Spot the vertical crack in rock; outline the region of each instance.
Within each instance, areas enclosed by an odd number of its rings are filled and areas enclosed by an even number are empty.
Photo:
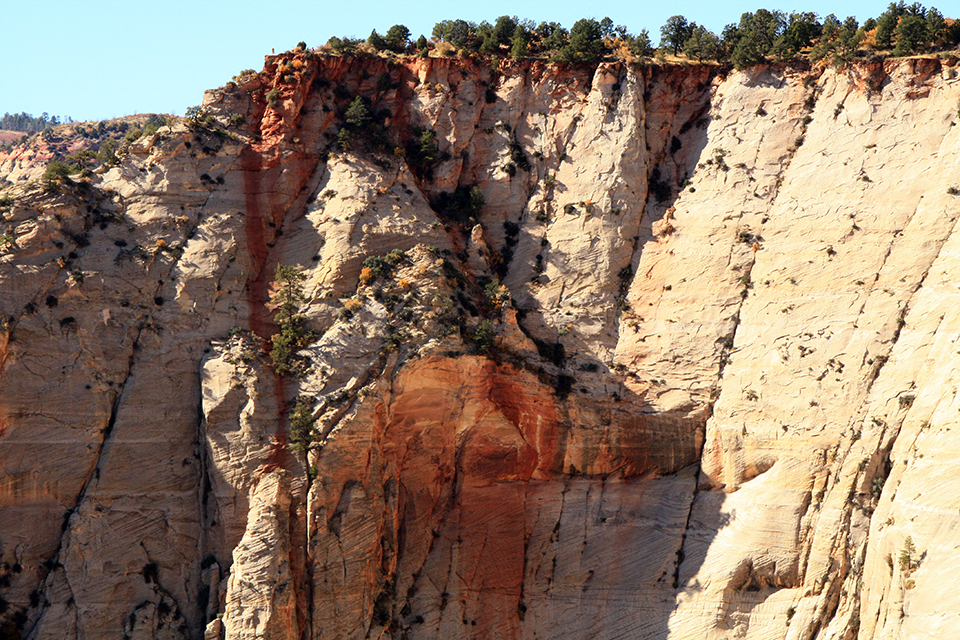
[[[693,481],[694,479],[693,490],[689,503],[681,534],[678,548],[677,548],[671,587],[674,591],[676,596],[680,587],[680,576],[681,568],[686,557],[686,552],[685,548],[693,514],[700,491],[701,476],[701,460],[704,446],[705,438],[701,436],[697,456],[697,461],[694,466]]]
[[[70,534],[70,521],[73,515],[77,513],[83,503],[92,483],[99,481],[103,454],[113,432],[127,388],[128,383],[132,376],[138,350],[140,337],[145,325],[141,320],[137,325],[137,334],[132,342],[127,364],[127,371],[111,406],[111,410],[107,423],[102,430],[103,436],[98,445],[90,468],[82,483],[71,508],[64,514],[60,537],[54,555],[44,564],[49,569],[38,590],[42,597],[52,586],[55,572],[59,572],[66,586],[71,591],[71,600],[74,599],[73,590],[70,586],[70,578],[60,561],[61,552],[64,546],[65,540]],[[49,601],[46,597],[41,599],[31,629],[37,629],[42,625]],[[83,625],[79,609],[74,606],[75,622],[79,637],[83,637]]]
[[[853,549],[854,556],[848,570],[856,577],[862,571],[864,557],[870,545],[875,543],[870,537],[869,533],[886,525],[889,520],[876,527],[874,523],[875,510],[883,495],[887,495],[887,502],[891,503],[895,500],[898,488],[899,476],[891,489],[887,490],[888,480],[892,468],[891,457],[894,447],[898,446],[905,419],[905,415],[891,424],[881,422],[876,448],[870,460],[864,458],[859,467],[859,485],[867,488],[866,505],[861,505],[852,489],[848,509],[852,513],[854,509],[862,508],[866,513],[870,529],[858,546]],[[883,367],[894,352],[917,293],[921,290],[933,266],[939,261],[948,240],[957,229],[956,224],[949,232],[936,239],[936,249],[923,267],[922,273],[903,301],[897,312],[897,325],[886,352],[868,380],[868,392],[877,382]],[[913,450],[922,432],[923,428],[912,432],[911,444],[904,447],[908,450]],[[898,233],[884,258],[884,267],[898,242]],[[852,606],[859,609],[861,605],[860,589],[855,592]],[[930,332],[931,336],[938,334],[943,326],[943,316]],[[829,621],[836,614],[837,600],[832,611],[825,612],[824,619]],[[873,624],[876,628],[883,609],[878,606]],[[836,580],[837,584],[845,578],[848,572],[840,570]],[[916,219],[919,211],[915,210],[905,228]]]
[[[276,380],[258,351],[244,360],[256,381],[241,390],[224,364],[223,391],[238,403],[220,426],[180,419],[179,453],[198,437],[202,450],[177,479],[200,482],[183,506],[126,520],[115,508],[111,524],[168,518],[171,556],[146,543],[151,588],[93,567],[81,526],[111,481],[116,485],[132,396],[123,388],[103,406],[104,434],[90,436],[92,468],[83,467],[64,504],[80,489],[45,579],[34,616],[72,640],[104,633],[84,593],[135,586],[150,593],[148,603],[111,592],[131,616],[114,622],[134,636],[176,610],[175,593],[193,628],[217,611],[219,566],[233,550],[228,638],[256,616],[301,639],[350,633],[405,637],[716,635],[840,638],[851,636],[863,612],[863,637],[917,635],[949,619],[927,607],[952,565],[930,523],[952,523],[945,507],[951,475],[945,471],[934,489],[915,479],[945,467],[927,430],[953,427],[951,297],[941,273],[951,271],[950,226],[942,220],[948,171],[917,161],[925,147],[923,129],[955,116],[947,62],[918,60],[854,63],[843,72],[771,67],[714,79],[714,69],[652,65],[636,67],[645,100],[630,80],[634,67],[563,68],[532,61],[506,62],[487,93],[479,79],[489,68],[472,60],[436,58],[389,64],[376,58],[326,57],[305,51],[267,58],[267,71],[242,89],[213,92],[241,104],[259,138],[210,160],[243,174],[244,194],[216,188],[195,198],[202,219],[216,220],[222,205],[224,234],[238,239],[237,281],[247,278],[245,295],[219,291],[224,272],[206,278],[228,313],[218,318],[167,304],[142,339],[183,330],[177,313],[188,313],[197,342],[245,320],[264,344],[277,330],[270,308],[271,269],[278,263],[304,264],[316,293],[306,313],[326,334],[308,349],[320,372],[305,380]],[[367,300],[356,283],[363,258],[422,242],[456,254],[467,273],[456,311],[471,307],[492,261],[486,247],[506,249],[510,235],[519,239],[503,283],[526,313],[497,325],[497,364],[466,354],[457,329],[375,358],[394,315],[414,308]],[[437,163],[436,179],[402,195],[408,165],[363,147],[325,162],[322,136],[346,101],[331,84],[387,109],[401,147],[410,123],[430,123],[451,156]],[[472,233],[432,231],[429,196],[472,184],[480,186],[488,203]],[[319,415],[315,458],[288,453],[285,433],[293,395],[339,391],[348,395]],[[481,387],[510,366],[522,371],[536,392],[521,410],[502,402]],[[135,190],[129,215],[146,217],[164,192],[151,181],[151,160],[131,159]],[[150,277],[130,286],[145,298],[164,294],[152,278],[179,277],[187,260],[143,257]],[[931,558],[911,579],[884,564],[910,534]],[[866,216],[882,181],[897,183],[904,203],[930,185],[916,208]],[[221,461],[211,431],[233,428],[234,413],[250,450]],[[241,492],[214,503],[225,474],[245,474],[240,456],[253,467]],[[410,293],[429,292],[426,259],[402,268]],[[71,343],[55,364],[76,367],[98,357],[85,334],[79,355]],[[131,355],[123,384],[144,387],[146,356]],[[342,196],[322,206],[306,202],[325,178]],[[508,178],[503,163],[517,148],[535,166]],[[170,557],[199,559],[183,571],[185,588],[169,577]],[[344,293],[363,306],[350,323],[336,316]],[[245,534],[220,549],[212,519]],[[20,414],[70,426],[69,417],[46,408]],[[629,294],[637,318],[609,305],[614,293]],[[336,249],[314,250],[335,228],[348,232]],[[728,243],[740,224],[769,239]],[[845,123],[830,117],[822,96],[842,100]],[[950,167],[955,137],[945,135],[939,165]],[[865,211],[852,227],[833,205]],[[381,296],[399,291],[399,275],[379,284]],[[542,202],[534,200],[548,176],[558,185]],[[267,602],[273,576],[288,591]],[[884,227],[892,218],[904,233],[891,241]],[[256,342],[245,335],[232,341],[237,351]],[[174,187],[178,177],[172,167],[159,173]],[[320,470],[316,482],[304,468],[313,459]],[[872,286],[849,283],[876,272]],[[316,230],[317,239],[283,239]],[[541,421],[522,422],[513,410]]]
[[[260,114],[256,126],[265,142],[245,146],[240,154],[245,196],[245,225],[247,249],[251,262],[246,286],[250,329],[267,343],[277,330],[269,308],[270,267],[282,252],[285,222],[302,216],[310,197],[319,184],[324,172],[324,163],[321,157],[307,153],[294,133],[300,129],[306,104],[312,94],[312,80],[304,85],[298,83],[290,97],[285,92],[283,107],[273,111],[268,108]],[[299,480],[283,485],[297,488],[289,503],[289,561],[297,603],[295,610],[299,632],[305,638],[311,635],[312,613],[310,588],[312,566],[309,556],[309,529],[306,525],[308,502],[309,482]],[[273,452],[263,469],[291,468],[287,439],[288,418],[292,385],[286,378],[272,373],[278,424]],[[309,60],[311,72],[297,77],[306,77],[318,72],[317,61]],[[282,147],[290,141],[294,144],[292,155]],[[288,86],[275,84],[275,89],[289,90]]]
[[[103,431],[103,438],[98,446],[93,465],[78,494],[74,506],[68,513],[67,519],[80,508],[92,481],[99,480],[101,459],[105,448],[109,441],[115,426],[124,397],[127,392],[127,384],[132,376],[137,354],[139,347],[139,341],[144,325],[139,322],[136,336],[133,341],[128,359],[127,371],[123,381],[120,385],[120,390],[113,402],[108,422]]]
[[[211,525],[216,516],[211,476],[212,464],[207,445],[207,427],[203,408],[201,392],[201,399],[196,408],[197,414],[197,439],[195,445],[200,461],[200,480],[197,493],[198,521],[202,524],[197,543],[197,557],[201,558],[200,567],[200,575],[201,591],[205,588],[208,598],[206,607],[198,607],[198,614],[202,616],[199,628],[204,628],[211,621],[209,617],[220,613],[219,594],[215,587],[219,584],[221,559],[216,557],[209,536]],[[203,571],[216,572],[215,584],[203,579]]]

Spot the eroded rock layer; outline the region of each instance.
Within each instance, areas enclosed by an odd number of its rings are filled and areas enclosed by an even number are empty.
[[[536,62],[481,63],[469,60],[323,57],[301,52],[268,57],[266,69],[206,95],[207,122],[180,123],[134,143],[118,165],[53,192],[21,180],[4,206],[0,288],[0,617],[4,632],[29,638],[411,638],[944,638],[960,631],[952,586],[960,572],[954,532],[959,525],[958,423],[960,212],[960,79],[938,60],[897,60],[829,70],[773,66],[728,73],[702,66],[559,67]],[[278,362],[278,344],[296,328],[292,355]],[[295,299],[295,323],[277,312],[284,294]],[[347,112],[357,95],[365,99],[366,119]],[[14,176],[33,176],[20,150]],[[278,265],[303,275],[283,284]]]

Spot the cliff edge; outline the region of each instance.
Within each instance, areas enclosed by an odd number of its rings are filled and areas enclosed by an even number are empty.
[[[119,162],[81,180],[15,183],[0,205],[0,627],[9,637],[42,638],[753,638],[941,638],[960,629],[952,587],[960,568],[953,531],[960,523],[960,474],[955,473],[958,420],[960,214],[960,78],[946,60],[900,59],[823,70],[800,64],[732,72],[711,66],[574,65],[433,58],[392,61],[297,52],[268,57],[264,70],[206,94],[202,114],[133,141]],[[35,176],[17,160],[17,176]]]

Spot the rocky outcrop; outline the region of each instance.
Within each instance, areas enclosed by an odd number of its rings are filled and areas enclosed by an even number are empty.
[[[562,67],[536,62],[328,57],[298,52],[268,57],[266,67],[204,97],[210,121],[174,124],[132,144],[118,165],[52,193],[22,180],[4,206],[0,266],[0,616],[10,633],[29,638],[536,638],[841,638],[936,637],[960,627],[950,599],[956,508],[950,452],[955,419],[955,302],[959,80],[938,60],[896,60],[829,70],[765,66],[732,73],[706,66]],[[347,125],[344,113],[357,95],[364,97],[370,119]],[[294,320],[276,312],[282,296],[294,301]],[[278,278],[277,266],[299,268],[294,280]]]
[[[243,537],[234,550],[223,625],[227,636],[237,638],[290,638],[299,636],[296,612],[297,597],[290,562],[291,555],[290,524],[290,485],[284,471],[276,470],[261,477],[251,495],[251,503],[248,510],[248,524]]]

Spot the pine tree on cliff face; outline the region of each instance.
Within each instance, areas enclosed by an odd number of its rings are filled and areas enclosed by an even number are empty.
[[[896,39],[896,45],[891,53],[895,56],[905,56],[922,51],[930,40],[928,24],[924,17],[913,15],[908,15],[901,18],[894,32]]]
[[[514,59],[520,59],[525,58],[528,54],[528,42],[523,27],[517,25],[512,38],[512,43],[510,55]]]
[[[358,131],[365,129],[371,121],[371,117],[370,113],[361,97],[357,96],[350,105],[345,113],[345,123],[351,129]]]
[[[786,29],[786,18],[782,12],[760,9],[755,12],[748,12],[743,14],[739,24],[735,29],[737,40],[731,56],[731,60],[737,69],[743,69],[747,67],[765,62],[766,56],[773,51],[774,45]]]
[[[383,37],[378,34],[376,30],[373,30],[367,40],[367,44],[369,45],[377,51],[382,51],[387,48],[386,42]]]
[[[652,41],[647,30],[643,29],[635,36],[626,35],[624,39],[626,40],[628,48],[631,54],[642,58],[653,55]]]
[[[695,59],[699,62],[712,59],[715,60],[719,59],[721,51],[720,40],[714,33],[701,26],[696,26],[684,45],[684,53],[688,58]]]
[[[770,53],[778,60],[786,60],[795,56],[800,50],[813,44],[820,36],[822,32],[822,27],[815,13],[809,12],[792,12],[789,18],[789,23],[786,29],[776,40]]]
[[[891,3],[888,8],[877,20],[877,30],[875,38],[876,45],[878,49],[890,49],[893,45],[893,35],[901,16],[905,15],[907,10],[905,4],[902,0],[898,3]]]
[[[686,41],[691,35],[695,24],[689,23],[685,17],[681,15],[676,15],[669,18],[661,28],[661,47],[671,47],[674,55],[677,55]]]
[[[510,43],[518,26],[517,19],[507,16],[502,16],[497,19],[491,34],[497,45],[506,45]]]
[[[393,25],[388,31],[384,39],[386,47],[392,51],[400,53],[406,48],[410,33],[409,29],[403,25]]]
[[[446,20],[436,24],[432,32],[433,37],[452,44],[459,48],[468,48],[473,46],[474,35],[477,27],[475,23],[465,21],[461,19],[455,20]]]
[[[568,63],[575,62],[592,63],[597,61],[603,49],[602,35],[600,24],[594,19],[581,19],[576,22],[571,29],[569,37],[569,43],[552,58],[555,62]]]

